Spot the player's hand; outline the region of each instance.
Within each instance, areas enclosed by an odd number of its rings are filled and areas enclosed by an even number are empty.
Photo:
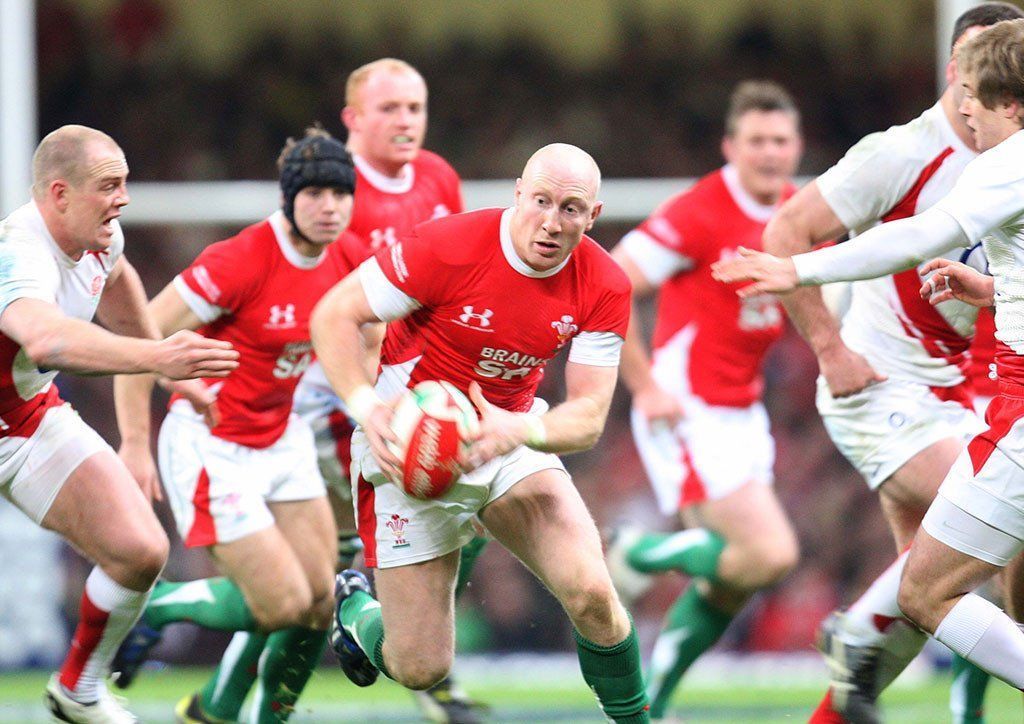
[[[217,397],[212,388],[207,386],[202,380],[195,379],[191,380],[172,380],[161,378],[160,385],[172,393],[180,395],[190,403],[195,412],[203,416],[204,421],[208,428],[212,429],[220,424],[221,418],[219,407],[216,403]]]
[[[780,258],[767,253],[739,247],[738,256],[719,260],[711,265],[712,275],[716,280],[726,283],[749,281],[755,282],[736,291],[741,298],[747,298],[759,294],[788,292],[799,286],[799,280],[791,258]]]
[[[480,434],[472,443],[467,454],[466,469],[470,470],[476,468],[494,458],[509,452],[525,443],[529,434],[529,425],[525,414],[510,412],[489,403],[484,397],[480,385],[472,381],[468,390],[470,399],[480,412]]]
[[[367,418],[363,427],[370,447],[371,452],[385,476],[393,482],[400,483],[402,479],[402,462],[392,450],[399,444],[391,427],[391,421],[394,412],[392,404],[382,403],[376,406]]]
[[[163,494],[154,460],[147,439],[137,441],[123,441],[118,452],[120,458],[138,484],[143,495],[151,502],[163,500]]]
[[[840,342],[827,352],[823,352],[818,358],[820,371],[828,385],[831,395],[835,398],[843,398],[859,393],[871,385],[885,381],[887,377],[874,369],[866,358],[850,349]]]
[[[937,258],[927,263],[921,270],[922,277],[927,277],[920,290],[921,297],[928,300],[932,306],[951,299],[955,299],[977,307],[986,307],[994,305],[994,278],[978,271],[962,263],[942,258]]]
[[[673,429],[685,416],[682,406],[675,396],[667,392],[656,383],[652,382],[633,395],[633,405],[645,418],[651,426],[660,424]]]
[[[180,380],[207,377],[225,377],[238,366],[239,353],[233,349],[229,342],[207,338],[189,330],[181,330],[159,342],[153,366],[154,371],[171,379]]]

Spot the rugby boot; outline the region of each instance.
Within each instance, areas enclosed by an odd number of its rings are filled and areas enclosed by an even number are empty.
[[[121,705],[121,701],[107,690],[105,686],[100,685],[98,700],[88,703],[81,703],[72,698],[60,683],[58,674],[53,674],[47,685],[44,700],[54,722],[71,722],[77,724],[137,724],[139,720]]]
[[[371,685],[378,679],[379,671],[370,660],[354,638],[344,627],[341,620],[341,609],[343,602],[356,592],[361,591],[372,597],[370,585],[365,575],[358,571],[347,569],[337,575],[335,585],[335,597],[336,605],[330,633],[330,640],[332,648],[338,657],[341,667],[348,678],[357,685],[363,687]]]
[[[842,636],[846,623],[845,611],[837,610],[829,614],[819,626],[817,647],[824,657],[829,668],[831,704],[833,710],[844,717],[851,724],[880,724],[881,720],[877,705],[877,679],[881,649],[876,646],[853,645],[843,640]]]
[[[227,720],[216,718],[203,711],[198,693],[193,693],[182,698],[175,707],[175,720],[176,724],[227,724]]]
[[[146,662],[153,647],[161,641],[162,632],[139,621],[131,630],[119,647],[112,662],[111,667],[112,681],[118,689],[125,689],[131,685],[142,666]]]
[[[640,572],[631,567],[627,558],[627,551],[643,536],[643,531],[637,527],[627,524],[617,524],[606,533],[607,544],[605,557],[610,576],[622,602],[627,608],[632,606],[634,602],[650,589],[655,580],[654,576]]]
[[[454,683],[450,675],[428,690],[413,692],[419,708],[427,720],[439,724],[482,724],[485,720],[483,716],[489,708],[484,704],[475,701],[464,691]]]

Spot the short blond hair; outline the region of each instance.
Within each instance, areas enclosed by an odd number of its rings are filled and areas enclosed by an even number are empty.
[[[405,61],[394,58],[386,57],[367,63],[351,72],[346,82],[345,97],[346,106],[357,106],[357,98],[359,89],[366,83],[375,72],[404,73],[412,74],[423,80],[422,76],[417,69]]]
[[[32,190],[34,195],[38,197],[45,194],[47,188],[53,181],[61,179],[76,187],[80,186],[85,180],[88,174],[87,161],[87,151],[89,144],[95,142],[106,143],[120,151],[118,144],[108,135],[90,127],[79,125],[65,125],[47,134],[37,146],[32,159]]]
[[[999,22],[984,30],[963,44],[959,50],[957,60],[961,76],[970,75],[975,83],[974,93],[984,106],[991,110],[1000,102],[1013,100],[1024,106],[1024,18]]]

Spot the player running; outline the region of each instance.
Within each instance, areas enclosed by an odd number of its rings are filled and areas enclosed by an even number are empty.
[[[1008,563],[1024,545],[1024,461],[1021,426],[1024,383],[1024,339],[1019,319],[1024,303],[1021,270],[1024,258],[1024,19],[1001,22],[964,42],[958,55],[964,97],[959,108],[974,133],[981,155],[966,168],[952,191],[921,215],[870,230],[850,244],[785,259],[743,249],[741,258],[720,263],[714,273],[724,281],[754,280],[740,294],[789,291],[798,285],[819,284],[837,280],[868,279],[920,264],[926,259],[981,243],[990,262],[991,278],[943,256],[924,265],[920,296],[936,305],[953,300],[974,306],[995,306],[999,394],[987,410],[988,429],[973,438],[956,460],[927,513],[913,543],[899,591],[899,608],[917,625],[962,656],[1018,689],[1024,687],[1024,632],[994,605],[971,591]]]
[[[903,620],[895,601],[905,553],[935,492],[963,445],[983,425],[971,410],[971,389],[966,374],[977,309],[955,301],[933,308],[918,297],[919,271],[909,270],[893,276],[852,284],[852,301],[841,327],[822,303],[819,290],[803,290],[781,298],[792,320],[811,345],[819,360],[818,408],[832,440],[878,494],[901,555],[845,613],[835,612],[822,625],[821,642],[834,682],[814,718],[818,721],[838,721],[833,709],[856,721],[877,721],[876,696],[919,651],[926,638]],[[976,157],[973,134],[957,110],[962,91],[957,78],[957,51],[966,39],[1000,20],[1022,17],[1020,9],[1005,3],[984,3],[957,18],[952,40],[953,53],[946,70],[949,85],[936,104],[910,123],[868,136],[851,148],[838,163],[784,204],[768,225],[763,242],[769,252],[788,255],[809,250],[814,244],[924,211],[949,191],[965,166]],[[968,673],[956,681],[971,681],[971,688],[956,695],[964,716],[980,708],[985,678]],[[970,253],[956,251],[951,258],[983,262],[979,248]]]
[[[61,398],[53,381],[58,371],[98,374],[153,372],[176,380],[203,376],[220,379],[239,365],[229,342],[204,339],[188,331],[163,339],[147,310],[145,292],[137,273],[124,256],[124,237],[117,220],[129,199],[126,187],[128,168],[123,152],[109,136],[92,128],[70,125],[51,132],[37,146],[32,163],[32,200],[0,222],[0,370],[0,492],[36,523],[61,535],[95,564],[86,581],[71,650],[46,687],[46,704],[57,721],[119,723],[138,721],[106,690],[106,673],[117,648],[138,617],[168,556],[168,541],[147,500],[158,491],[137,484],[110,447]],[[90,323],[94,315],[112,332]]]
[[[710,263],[735,254],[739,245],[758,248],[765,224],[780,202],[794,193],[791,180],[801,153],[798,110],[787,92],[771,82],[744,82],[731,97],[722,147],[728,164],[664,203],[653,215],[624,237],[612,254],[630,278],[636,298],[660,290],[651,362],[635,323],[625,342],[620,374],[633,395],[632,434],[663,514],[678,516],[687,530],[671,534],[620,528],[612,535],[608,564],[623,597],[638,574],[680,571],[694,579],[670,609],[653,651],[647,684],[653,720],[663,717],[677,684],[692,662],[715,643],[753,593],[780,580],[797,563],[798,547],[794,532],[771,486],[774,449],[768,418],[760,399],[764,381],[759,370],[768,346],[782,334],[785,319],[776,300],[769,295],[740,300],[732,290],[711,279]]]
[[[251,716],[254,723],[286,720],[324,649],[331,614],[336,532],[320,474],[311,429],[291,411],[294,388],[313,358],[308,319],[318,299],[349,271],[341,248],[360,242],[344,232],[351,212],[355,180],[353,162],[342,144],[320,129],[308,129],[302,140],[289,139],[278,161],[283,208],[267,219],[209,247],[149,304],[161,330],[196,329],[209,338],[231,340],[241,352],[241,367],[225,381],[207,380],[217,400],[200,412],[175,397],[160,430],[158,459],[177,527],[185,546],[206,548],[226,577],[179,583],[159,582],[132,638],[121,648],[114,666],[119,687],[129,685],[165,625],[184,620],[218,630],[267,632],[258,666],[259,684]],[[121,454],[139,480],[156,482],[149,433],[151,379],[118,377],[115,390],[123,442]],[[176,708],[179,721],[213,721],[198,697],[185,697]]]
[[[576,147],[556,143],[533,154],[516,186],[514,207],[463,214],[419,225],[413,234],[374,256],[326,296],[312,317],[314,343],[328,378],[361,425],[353,440],[353,469],[358,472],[357,518],[368,565],[376,568],[377,604],[363,575],[347,570],[338,577],[338,605],[334,645],[351,680],[366,686],[381,672],[410,688],[425,689],[447,675],[454,655],[453,591],[458,568],[458,548],[472,537],[475,516],[555,594],[573,622],[582,672],[609,718],[622,722],[648,721],[635,631],[609,580],[596,527],[555,453],[586,449],[596,443],[607,416],[629,314],[629,281],[602,249],[585,235],[599,214],[599,170],[591,157]],[[409,498],[395,483],[398,461],[386,446],[392,408],[383,401],[424,379],[445,379],[468,393],[482,413],[482,435],[474,444],[470,460],[475,466],[442,498],[426,501]],[[408,357],[385,344],[382,371],[374,391],[362,361],[350,354],[361,324],[407,317],[427,344]],[[547,360],[570,344],[566,373],[567,401],[551,409],[533,396]]]
[[[349,75],[341,118],[349,132],[347,144],[356,168],[356,192],[350,229],[363,243],[341,248],[352,268],[412,230],[417,223],[463,211],[460,179],[454,170],[439,156],[422,148],[427,123],[427,87],[420,73],[402,60],[383,58],[360,67]],[[362,546],[355,526],[349,477],[351,436],[354,427],[340,398],[331,389],[318,362],[314,361],[301,379],[295,394],[294,411],[311,425],[315,435],[319,467],[325,481],[339,533],[339,567],[349,568]],[[196,697],[207,714],[228,721],[237,719],[254,679],[263,644],[261,633],[237,633],[218,669]],[[426,691],[414,692],[419,707],[434,721],[470,724],[479,721],[479,705],[448,678]],[[457,592],[461,592],[487,539],[477,536],[462,549]],[[368,345],[376,348],[382,334],[382,330],[366,335]]]

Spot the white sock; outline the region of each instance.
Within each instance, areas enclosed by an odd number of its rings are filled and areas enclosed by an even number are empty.
[[[74,634],[71,650],[61,669],[60,682],[77,701],[88,703],[98,699],[112,660],[121,642],[138,619],[149,597],[149,591],[139,592],[120,586],[97,565],[88,576],[82,597],[79,623]]]
[[[885,634],[893,620],[905,618],[897,605],[897,599],[900,581],[909,552],[904,552],[878,577],[857,601],[847,611],[846,618],[851,627],[850,633],[855,637],[850,643],[872,646],[884,645]]]
[[[969,593],[962,597],[943,619],[935,631],[935,638],[975,665],[1018,689],[1024,689],[1024,634],[1015,623],[996,606],[977,595]]]

